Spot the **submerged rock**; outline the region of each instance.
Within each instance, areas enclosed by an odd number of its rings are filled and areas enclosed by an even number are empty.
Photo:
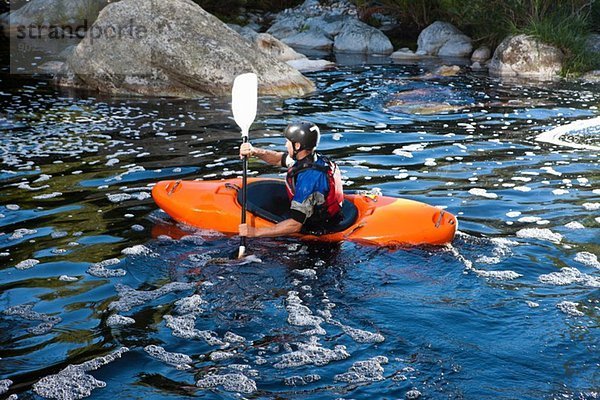
[[[525,78],[541,80],[556,80],[562,68],[563,53],[557,48],[543,43],[537,39],[531,36],[522,34],[506,38],[496,49],[489,65],[489,70],[490,74],[495,76]]]
[[[417,55],[425,55],[449,57],[468,57],[472,51],[472,42],[470,38],[464,34],[453,25],[449,23],[440,21],[436,21],[423,30],[419,35],[417,43],[418,44]]]
[[[315,90],[314,84],[291,67],[259,51],[234,31],[190,0],[173,0],[166,2],[156,2],[149,0],[124,0],[111,4],[104,9],[85,38],[67,60],[65,67],[57,79],[58,85],[82,87],[109,93],[160,96],[193,97],[209,94],[214,95],[229,95],[234,78],[240,73],[253,72],[258,75],[260,93],[268,95],[293,96],[306,94]],[[119,36],[108,34],[112,29],[121,32]]]

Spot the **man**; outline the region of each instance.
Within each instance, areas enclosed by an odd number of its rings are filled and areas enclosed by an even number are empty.
[[[333,224],[341,219],[341,206],[344,199],[340,172],[336,164],[315,152],[320,139],[320,130],[315,124],[308,122],[299,122],[288,125],[284,132],[286,143],[287,154],[280,152],[256,148],[249,143],[243,144],[240,149],[240,157],[249,156],[255,156],[268,163],[275,166],[287,167],[286,186],[291,203],[290,207],[291,217],[273,226],[265,228],[257,228],[251,227],[246,224],[240,224],[239,231],[241,236],[256,237],[273,237],[289,235],[303,230],[312,232],[321,230],[329,224]]]

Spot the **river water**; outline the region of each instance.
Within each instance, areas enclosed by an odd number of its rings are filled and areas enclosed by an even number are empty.
[[[599,116],[600,87],[564,83],[532,85],[504,82],[470,71],[446,78],[415,79],[434,66],[390,64],[387,60],[338,66],[333,70],[306,74],[319,86],[317,94],[285,100],[262,97],[250,137],[255,145],[284,149],[280,131],[293,119],[308,119],[322,126],[322,150],[341,164],[347,191],[379,188],[385,195],[403,196],[445,208],[459,217],[459,232],[452,246],[440,248],[381,249],[349,243],[321,245],[286,239],[251,239],[249,251],[261,261],[241,265],[219,259],[235,250],[239,240],[178,226],[156,207],[148,194],[153,183],[162,179],[214,179],[237,176],[242,166],[237,156],[240,135],[231,117],[228,99],[205,98],[194,100],[107,98],[94,93],[59,91],[45,78],[8,75],[6,56],[0,75],[0,181],[0,393],[26,399],[43,397],[111,399],[118,398],[214,398],[375,399],[382,398],[481,399],[594,399],[600,396],[599,340],[600,304],[600,181],[598,128],[569,132],[558,145],[535,140],[539,134],[559,125]],[[252,174],[275,177],[282,172],[252,161]]]

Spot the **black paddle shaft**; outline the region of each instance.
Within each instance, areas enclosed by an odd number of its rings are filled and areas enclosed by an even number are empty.
[[[242,225],[246,223],[246,216],[247,194],[247,180],[248,160],[248,156],[243,156],[243,167],[242,186],[241,191],[242,189],[242,204],[241,221]],[[246,236],[241,236],[241,246],[246,246]],[[244,135],[241,143],[248,143],[248,136]]]

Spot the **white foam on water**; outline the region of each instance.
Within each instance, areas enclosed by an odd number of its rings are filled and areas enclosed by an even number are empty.
[[[306,268],[308,269],[301,269],[303,270],[296,269],[292,270],[292,273],[299,275],[303,277],[308,278],[315,279],[317,274],[315,270],[310,268]]]
[[[562,139],[564,135],[596,127],[600,125],[600,117],[576,121],[565,125],[554,128],[538,135],[534,140],[561,146],[564,146],[577,149],[583,149],[600,151],[600,147],[591,145],[570,142]]]
[[[125,285],[120,284],[114,285],[119,295],[119,299],[109,304],[109,309],[121,312],[126,312],[137,306],[145,304],[153,300],[163,296],[169,293],[193,289],[197,286],[195,283],[171,282],[157,289],[148,291],[139,291]]]
[[[494,271],[489,271],[478,269],[473,268],[472,271],[480,277],[489,278],[500,280],[513,280],[518,278],[523,275],[510,270]]]
[[[17,187],[20,189],[25,190],[32,191],[36,191],[48,188],[50,187],[49,185],[45,185],[37,187],[34,187],[30,186],[28,182],[20,182]]]
[[[186,339],[201,339],[206,341],[210,346],[221,346],[226,344],[218,338],[216,333],[212,331],[202,331],[195,328],[196,316],[188,314],[183,316],[175,317],[170,315],[166,315],[163,317],[166,322],[166,326],[172,330],[173,336],[180,337]]]
[[[545,171],[547,173],[556,176],[562,176],[562,173],[555,170],[551,167],[549,166],[545,166],[547,167],[541,167],[540,169]]]
[[[512,212],[507,212],[506,215],[507,216],[511,218],[515,218],[521,215],[521,212],[517,211],[510,211]]]
[[[31,198],[38,200],[49,199],[58,197],[62,196],[62,193],[60,192],[52,192],[52,193],[37,195],[38,196],[34,196]]]
[[[182,353],[168,352],[163,347],[155,345],[149,345],[144,347],[144,351],[152,357],[173,366],[179,370],[185,370],[191,368],[190,364],[193,362],[190,356]]]
[[[78,365],[70,365],[56,374],[47,376],[41,379],[33,385],[33,389],[39,396],[62,400],[68,400],[81,399],[90,396],[92,391],[97,388],[102,388],[106,386],[105,382],[98,380],[85,372],[99,369],[101,367],[119,358],[125,353],[129,351],[125,346],[105,356],[96,358]]]
[[[31,321],[43,321],[39,325],[27,329],[27,331],[35,335],[40,335],[49,332],[54,326],[62,321],[62,318],[56,316],[52,316],[34,311],[33,310],[33,304],[22,304],[20,305],[13,306],[3,311],[3,314],[13,316],[17,316],[23,319]]]
[[[87,273],[93,276],[100,278],[121,277],[127,274],[125,270],[117,268],[118,269],[109,269],[105,267],[115,265],[120,263],[120,259],[116,258],[112,258],[93,264],[88,268]]]
[[[575,221],[573,221],[566,224],[565,225],[566,228],[569,229],[575,230],[580,229],[585,229],[585,226],[579,222]]]
[[[130,247],[129,247],[122,250],[121,253],[125,255],[153,255],[154,253],[147,247],[143,245],[135,245]]]
[[[175,312],[181,315],[188,314],[199,314],[204,312],[204,306],[208,304],[205,300],[202,299],[200,295],[194,293],[194,295],[180,299],[175,302]]]
[[[471,195],[483,197],[491,199],[497,199],[498,195],[494,193],[488,193],[486,189],[480,188],[473,188],[468,191]]]
[[[569,192],[568,190],[564,189],[554,189],[552,192],[553,194],[558,196],[561,195],[568,194]]]
[[[32,268],[38,264],[40,263],[40,261],[36,259],[28,259],[23,261],[22,261],[15,265],[15,268],[20,270],[24,270]]]
[[[541,217],[533,216],[525,216],[518,219],[518,222],[527,223],[533,223],[541,220]]]
[[[288,386],[302,386],[321,380],[321,376],[317,374],[308,374],[310,375],[302,376],[294,376],[288,377],[284,379],[284,384]]]
[[[290,325],[299,326],[313,326],[314,329],[304,333],[309,335],[316,334],[321,334],[323,335],[327,332],[319,325],[324,322],[323,318],[313,315],[312,311],[309,308],[302,304],[302,300],[298,296],[298,292],[294,291],[289,291],[286,300],[286,311],[288,312],[288,316],[287,320]]]
[[[528,192],[532,190],[530,187],[526,186],[516,186],[512,189],[523,192]]]
[[[346,347],[342,345],[338,345],[334,346],[333,350],[322,347],[319,343],[317,337],[311,337],[310,343],[296,343],[298,350],[287,353],[282,355],[277,363],[274,364],[274,367],[280,369],[298,367],[306,365],[324,366],[333,361],[338,361],[350,357],[350,354],[346,351]]]
[[[530,308],[535,308],[539,307],[539,303],[527,300],[526,303]]]
[[[132,318],[124,316],[122,316],[118,314],[113,314],[108,317],[107,321],[107,325],[110,327],[118,327],[130,325],[135,323],[136,321]]]
[[[584,313],[578,310],[579,303],[568,301],[561,301],[563,302],[559,302],[556,306],[559,310],[566,314],[570,316],[584,316]]]
[[[9,379],[2,379],[4,380],[0,380],[0,395],[6,393],[11,385],[13,384],[13,381]]]
[[[577,262],[579,262],[587,266],[593,267],[599,269],[600,269],[600,261],[598,260],[598,256],[592,253],[588,252],[581,252],[577,253],[574,259]]]
[[[242,374],[235,373],[237,374],[211,375],[207,376],[197,381],[196,386],[200,388],[213,388],[221,385],[225,391],[249,394],[254,393],[257,389],[255,381]]]
[[[29,229],[21,228],[15,230],[8,239],[11,240],[16,240],[21,239],[28,235],[31,235],[37,233],[37,230],[33,229]]]
[[[79,280],[79,278],[77,277],[65,275],[61,275],[58,279],[59,281],[68,282],[74,282]]]
[[[145,228],[141,225],[137,224],[135,224],[131,226],[131,229],[134,231],[139,232],[144,231]]]
[[[536,239],[549,241],[555,243],[560,243],[563,238],[561,234],[552,232],[550,229],[544,228],[527,228],[519,230],[516,234],[518,237],[530,239]]]
[[[228,331],[229,332],[226,332],[223,338],[223,340],[229,344],[242,343],[243,343],[247,340],[244,337]]]
[[[388,358],[384,356],[378,356],[368,360],[355,362],[349,369],[348,372],[341,374],[334,375],[334,381],[340,382],[355,383],[374,382],[384,380],[384,369],[381,364],[388,364]]]
[[[600,210],[600,203],[594,203],[587,202],[582,204],[583,208],[589,211],[593,211]]]
[[[408,400],[415,400],[421,397],[421,395],[422,395],[420,391],[414,388],[410,390],[405,394],[405,398]]]
[[[600,279],[594,277],[581,272],[577,268],[567,267],[563,267],[560,271],[539,275],[538,280],[543,283],[559,286],[562,286],[577,283],[587,286],[594,287],[600,287]]]
[[[234,358],[238,356],[237,352],[233,351],[226,351],[219,350],[212,352],[210,355],[210,359],[213,361],[220,361],[229,359]]]
[[[5,208],[11,211],[16,211],[20,209],[20,206],[15,204],[9,204],[5,205]]]
[[[600,223],[600,217],[596,217],[595,220],[599,225]]]

